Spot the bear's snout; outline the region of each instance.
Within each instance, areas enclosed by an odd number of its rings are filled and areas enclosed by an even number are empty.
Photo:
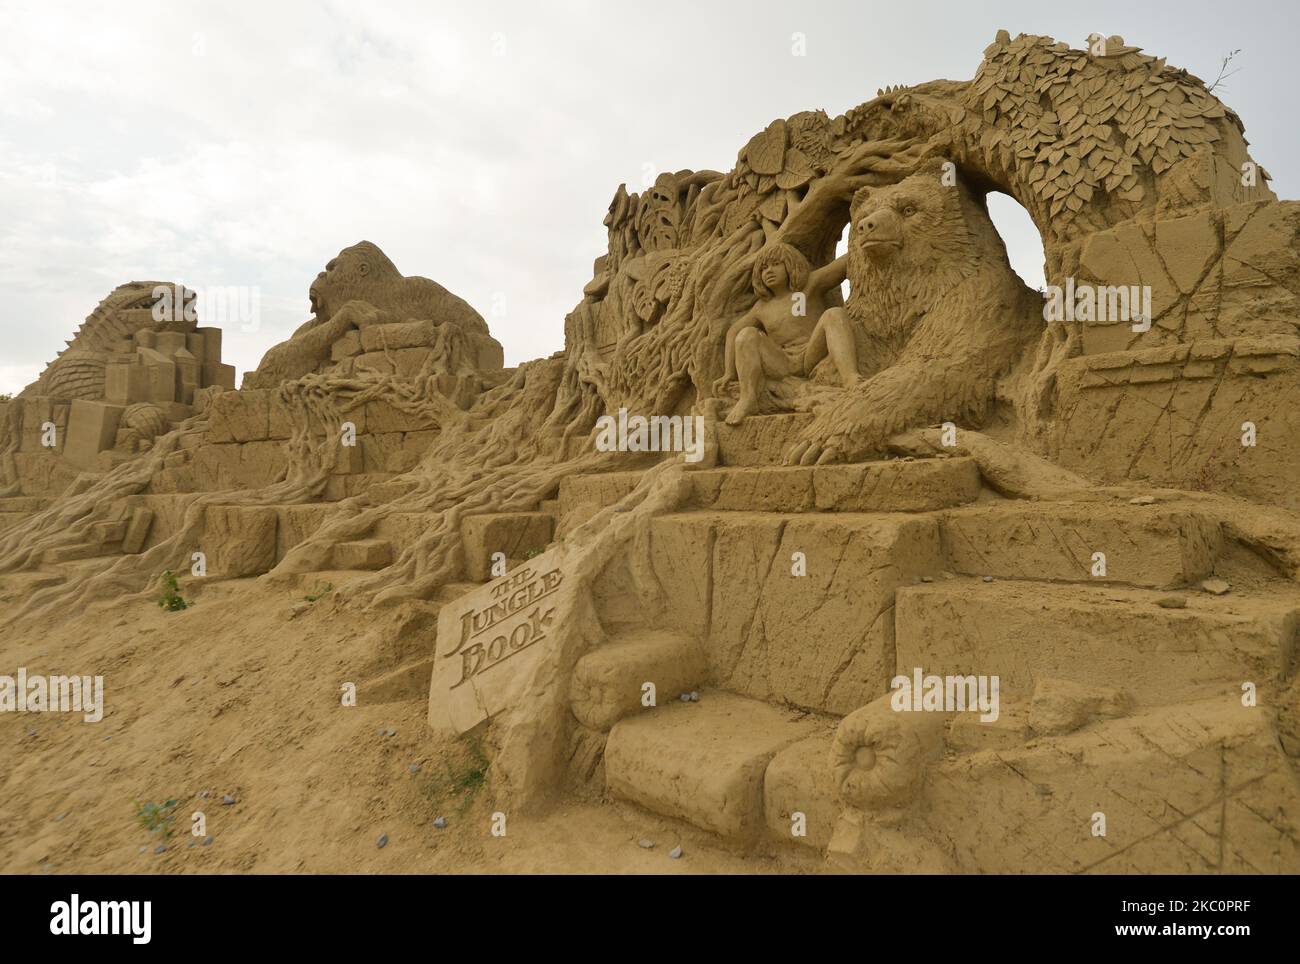
[[[865,213],[857,222],[859,241],[868,250],[879,247],[894,247],[902,244],[902,221],[898,213],[889,207],[882,207]]]

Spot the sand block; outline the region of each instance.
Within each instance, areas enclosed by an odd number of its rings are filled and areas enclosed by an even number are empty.
[[[544,648],[537,645],[553,632],[564,614],[558,613],[555,597],[563,582],[563,547],[556,547],[504,576],[447,603],[439,613],[434,665],[430,687],[429,725],[443,732],[464,733],[511,705],[517,690],[527,678]]]
[[[66,439],[70,407],[68,402],[44,396],[36,396],[15,399],[8,404],[15,406],[22,405],[22,430],[21,451],[48,454],[50,450],[42,444],[46,423],[53,423],[57,429],[55,451],[61,451]]]
[[[282,400],[277,393],[271,392],[268,396],[268,438],[274,440],[286,440],[292,437],[297,423],[301,420],[301,409]]]
[[[150,400],[150,383],[149,374],[143,365],[134,363],[134,358],[132,363],[111,363],[105,366],[105,398],[109,403],[124,406]]]
[[[277,511],[273,506],[226,506],[210,505],[205,508],[205,527],[201,548],[207,555],[209,576],[224,578],[236,578],[263,574],[275,566],[276,558]]]
[[[109,550],[100,544],[94,543],[82,543],[51,548],[44,551],[41,558],[43,562],[53,564],[76,561],[103,556],[107,554]]]
[[[1114,582],[1154,588],[1171,588],[1196,582],[1211,575],[1222,541],[1219,524],[1205,514],[1193,510],[1155,505],[1130,505],[1127,500],[1120,504],[1014,502],[965,508],[946,515],[940,529],[948,570],[962,574],[1023,579],[1087,582]],[[1093,553],[1105,554],[1105,576],[1093,576]]]
[[[633,491],[644,473],[640,471],[623,471],[569,476],[561,480],[558,493],[560,519],[556,531],[556,535],[563,535],[580,525],[603,508],[616,503]]]
[[[664,815],[683,819],[700,828],[740,842],[752,841],[763,828],[763,774],[776,753],[813,733],[816,724],[802,714],[722,691],[705,691],[698,702],[670,704],[620,721],[611,730],[605,751],[606,782],[610,793]]]
[[[387,541],[380,539],[366,539],[340,543],[334,545],[332,560],[335,568],[345,570],[379,570],[391,564],[393,557],[392,545]]]
[[[689,472],[688,479],[692,486],[691,503],[698,508],[719,511],[802,513],[811,512],[923,512],[959,506],[976,500],[982,487],[976,461],[966,457],[887,461],[809,467],[772,465],[705,469]],[[560,530],[568,531],[603,507],[614,504],[633,490],[643,473],[630,471],[571,476],[561,481],[559,497],[563,519]]]
[[[689,512],[662,515],[651,522],[650,554],[653,570],[666,599],[671,601],[658,618],[658,625],[688,635],[697,636],[708,631],[712,601],[711,575],[715,524],[719,516],[712,514]]]
[[[386,481],[393,476],[389,473],[373,473],[360,472],[352,474],[337,474],[329,477],[321,498],[327,502],[337,502],[366,493],[377,482]]]
[[[331,360],[337,362],[360,354],[362,350],[359,330],[354,330],[348,332],[333,343],[331,347]]]
[[[731,426],[719,420],[715,430],[719,447],[720,463],[726,466],[780,465],[788,449],[798,441],[800,433],[813,419],[812,414],[800,413],[749,416],[737,426]]]
[[[212,399],[208,411],[207,441],[217,443],[263,441],[270,438],[270,391],[249,389],[241,391],[223,392]]]
[[[276,507],[278,519],[277,552],[277,562],[283,559],[288,552],[315,533],[336,511],[336,507],[330,504],[313,503]]]
[[[504,350],[502,345],[493,338],[485,336],[471,336],[470,342],[475,354],[476,365],[481,371],[490,372],[502,370],[504,365]]]
[[[1140,481],[1145,484],[1218,492],[1295,508],[1300,507],[1300,496],[1294,482],[1300,467],[1296,448],[1290,442],[1300,424],[1300,413],[1293,401],[1300,389],[1300,365],[1288,346],[1267,335],[1230,341],[1196,342],[1180,371],[1152,381],[1169,366],[1154,364],[1150,350],[1122,353],[1130,363],[1125,369],[1095,370],[1093,356],[1079,356],[1061,364],[1058,377],[1061,416],[1051,427],[1053,457],[1061,466],[1102,482]],[[1245,420],[1256,428],[1256,442],[1231,459],[1224,455],[1224,439],[1239,440]],[[1215,358],[1203,347],[1225,352]],[[1246,355],[1254,351],[1269,351],[1268,355]]]
[[[1239,691],[1221,698],[1162,707],[1056,738],[1039,738],[1021,747],[960,756],[928,772],[925,792],[929,812],[963,815],[944,824],[959,870],[987,873],[1291,873],[1300,863],[1300,807],[1296,804],[1293,769],[1281,745],[1274,715],[1261,707],[1242,707]],[[1106,836],[1091,834],[1095,813],[1106,816]]]
[[[1003,706],[996,720],[982,720],[979,713],[959,712],[954,714],[948,736],[948,746],[956,750],[971,752],[1008,749],[1022,745],[1033,736],[1022,706],[1017,713],[1013,707]]]
[[[120,416],[124,410],[122,406],[78,399],[71,402],[64,457],[74,464],[86,468],[92,468],[99,453],[114,446]]]
[[[790,516],[754,513],[694,512],[664,515],[652,521],[650,559],[655,575],[673,604],[664,615],[668,625],[701,637],[714,683],[758,699],[784,702],[831,713],[846,714],[886,692],[894,671],[894,595],[897,588],[943,568],[935,517],[900,514],[813,513]]]
[[[643,699],[645,683],[654,683],[656,704],[665,705],[679,698],[681,693],[697,690],[705,680],[707,669],[702,649],[696,640],[687,636],[661,631],[649,631],[616,639],[589,652],[578,661],[570,687],[570,703],[575,717],[583,724],[595,730],[606,731],[621,719],[646,709]]]
[[[354,475],[366,472],[365,457],[365,448],[360,444],[346,444],[341,440],[333,445],[333,455],[332,470],[334,475]]]
[[[285,471],[288,461],[288,449],[281,442],[268,440],[258,442],[211,444],[203,444],[194,450],[192,464],[195,482],[201,491],[216,491],[235,488],[256,488],[272,483]]]
[[[926,674],[999,676],[1002,711],[1027,714],[1037,680],[1047,677],[1127,692],[1141,705],[1158,705],[1239,691],[1242,681],[1272,678],[1290,661],[1298,600],[1272,596],[1252,601],[1251,615],[1243,615],[1224,597],[1188,593],[1185,608],[1167,609],[1156,604],[1168,594],[1137,589],[961,579],[901,588],[896,597],[895,634],[898,674],[910,676],[918,666]]]
[[[122,541],[122,551],[127,554],[137,554],[143,550],[148,534],[153,522],[154,514],[152,509],[145,507],[138,507],[132,511]]]
[[[695,504],[702,508],[730,511],[813,512],[921,512],[952,507],[973,501],[980,493],[980,475],[973,458],[938,458],[909,461],[901,460],[810,467],[774,466],[702,470],[691,474]]]
[[[40,511],[49,506],[52,500],[47,498],[32,496],[14,496],[6,498],[0,498],[0,512],[33,513]]]
[[[177,374],[175,362],[168,356],[159,351],[144,346],[137,348],[137,356],[146,374],[147,381],[148,401],[160,404],[177,401]]]
[[[369,352],[356,356],[352,366],[355,371],[367,371],[395,375],[402,378],[413,378],[422,372],[426,367],[436,365],[440,358],[439,353],[428,347],[401,348],[384,351]]]
[[[121,542],[125,536],[128,525],[128,520],[113,520],[93,523],[90,528],[93,536],[99,543],[104,545]]]
[[[541,553],[552,540],[554,529],[554,517],[544,512],[515,512],[465,516],[461,524],[468,578],[477,581],[492,579],[492,555],[502,552],[510,569],[516,568],[519,562],[525,561],[530,553]]]
[[[400,432],[424,430],[432,428],[426,415],[406,411],[381,398],[364,403],[364,416],[365,431],[373,433]],[[357,412],[351,412],[348,417],[357,424],[359,432],[362,423],[353,417]]]
[[[370,326],[359,331],[361,348],[365,352],[381,352],[402,349],[431,347],[437,342],[437,326],[434,322],[425,320],[393,323]]]
[[[371,472],[381,472],[390,471],[397,472],[408,471],[419,460],[403,450],[403,433],[364,434],[358,438],[359,445],[362,455],[362,471]]]
[[[833,740],[833,730],[829,729],[791,745],[776,754],[766,769],[763,782],[764,815],[769,835],[775,840],[795,843],[823,850],[828,846],[841,808],[837,800],[830,754]],[[801,825],[802,835],[796,835],[797,821]]]

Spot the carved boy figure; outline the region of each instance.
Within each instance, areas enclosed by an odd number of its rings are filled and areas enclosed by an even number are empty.
[[[811,373],[814,367],[829,354],[846,388],[858,380],[856,344],[849,317],[843,311],[827,310],[827,294],[845,279],[847,261],[845,256],[813,271],[806,257],[794,246],[776,241],[759,252],[752,269],[752,284],[759,301],[729,328],[726,339],[724,375],[714,383],[714,395],[721,394],[734,378],[739,380],[740,398],[725,421],[733,426],[758,410],[762,393],[770,380]]]

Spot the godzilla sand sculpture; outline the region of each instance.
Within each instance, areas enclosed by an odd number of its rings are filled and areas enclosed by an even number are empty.
[[[127,284],[110,295],[36,384],[0,408],[0,571],[15,586],[8,626],[152,592],[162,571],[187,572],[200,552],[209,578],[284,583],[329,573],[339,620],[386,611],[387,674],[420,681],[433,730],[483,739],[499,807],[541,810],[567,794],[650,810],[705,830],[742,852],[760,842],[818,853],[836,869],[874,871],[1296,872],[1300,867],[1296,646],[1299,624],[1296,413],[1300,390],[1300,205],[1278,200],[1248,150],[1240,120],[1195,77],[1112,37],[1084,48],[1000,31],[971,80],[891,89],[836,118],[814,109],[774,122],[743,145],[731,172],[664,172],[643,195],[618,188],[605,217],[609,244],[566,322],[564,351],[509,370],[478,312],[432,281],[403,276],[373,243],[346,247],[310,287],[313,316],[235,389],[215,329],[157,321],[155,284]],[[1043,235],[1048,291],[1030,291],[1014,273],[984,204],[990,190],[1011,195]],[[690,419],[703,425],[706,457],[690,463],[672,450]],[[620,418],[619,446],[593,444],[601,416]]]

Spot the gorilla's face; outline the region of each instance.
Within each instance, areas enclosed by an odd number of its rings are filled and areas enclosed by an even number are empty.
[[[348,300],[358,297],[371,274],[371,266],[365,253],[355,247],[343,249],[339,255],[329,261],[309,288],[309,295],[312,312],[319,321],[327,320]]]
[[[378,304],[397,286],[403,282],[402,275],[382,251],[371,242],[362,241],[343,250],[329,262],[310,287],[309,296],[313,313],[318,321],[328,320],[347,302],[353,300],[369,301]]]

